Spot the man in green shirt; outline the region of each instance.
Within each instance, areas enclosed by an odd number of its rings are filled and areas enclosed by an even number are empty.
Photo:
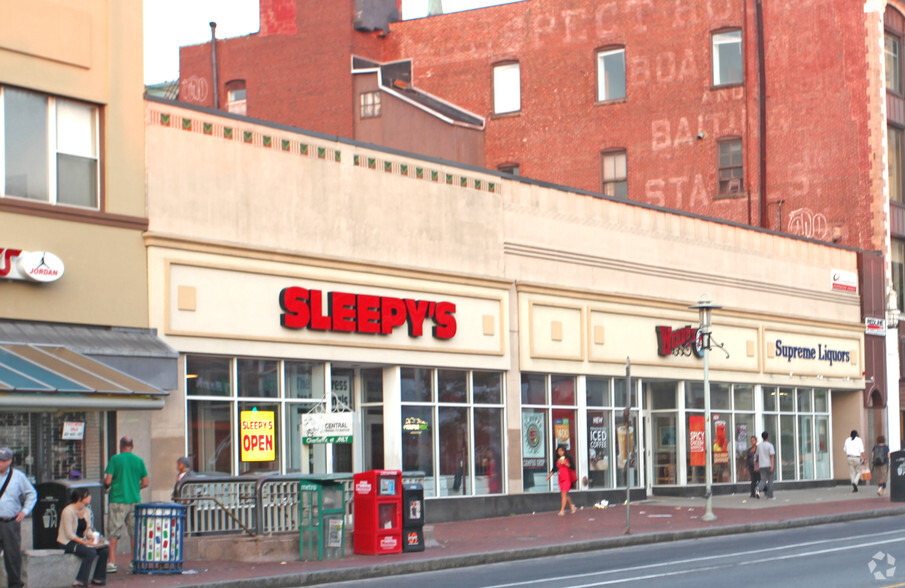
[[[148,472],[142,459],[132,452],[134,443],[131,437],[123,436],[120,441],[120,453],[111,458],[105,470],[105,487],[109,489],[108,502],[109,510],[107,536],[110,546],[110,557],[107,566],[107,573],[114,573],[118,570],[115,561],[118,540],[125,529],[130,539],[131,553],[134,553],[134,505],[141,501],[140,490],[149,486]]]

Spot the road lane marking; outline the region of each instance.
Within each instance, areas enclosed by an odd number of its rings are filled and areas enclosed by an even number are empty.
[[[811,547],[841,541],[849,542],[861,539],[873,539],[885,535],[903,534],[901,530],[892,530],[884,532],[790,544],[779,546],[695,558],[635,566],[624,568],[565,576],[559,575],[555,579],[563,581],[611,574],[626,573],[641,570],[647,570],[658,567],[690,564],[743,555],[747,556],[782,551],[786,551],[791,548]],[[817,551],[801,555],[783,556],[777,556],[753,561],[760,563],[783,559],[850,549],[852,545],[847,545],[838,548]],[[548,583],[552,578],[546,578],[521,582],[493,585],[485,588],[506,588]],[[856,546],[882,545],[886,543],[905,541],[904,537],[860,544]],[[651,575],[638,578],[638,580],[670,576],[689,572],[685,571]],[[630,581],[637,578],[606,582],[601,584],[590,584],[586,586],[602,586],[610,583]],[[706,568],[698,568],[694,571],[704,571],[728,566],[723,565]],[[753,562],[743,561],[744,566]],[[732,564],[737,566],[739,561]]]

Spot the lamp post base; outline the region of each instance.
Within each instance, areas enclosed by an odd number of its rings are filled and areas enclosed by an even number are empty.
[[[712,502],[710,493],[708,493],[705,503],[705,512],[701,519],[703,521],[707,522],[714,521],[717,519],[716,515],[712,511]]]

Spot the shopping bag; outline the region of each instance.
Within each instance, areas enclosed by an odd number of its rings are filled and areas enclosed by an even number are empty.
[[[871,472],[870,468],[866,465],[863,465],[862,468],[861,473],[861,477],[863,481],[870,481],[871,479]]]

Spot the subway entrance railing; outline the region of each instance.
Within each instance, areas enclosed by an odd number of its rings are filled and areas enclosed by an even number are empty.
[[[177,488],[175,501],[186,506],[186,518],[185,535],[192,537],[211,535],[244,534],[248,536],[264,536],[285,533],[298,533],[300,528],[300,482],[307,480],[332,480],[343,485],[344,491],[346,528],[351,529],[353,524],[353,474],[273,474],[256,477],[244,476],[208,476],[198,475],[182,479]],[[403,483],[424,483],[424,472],[403,472]]]

